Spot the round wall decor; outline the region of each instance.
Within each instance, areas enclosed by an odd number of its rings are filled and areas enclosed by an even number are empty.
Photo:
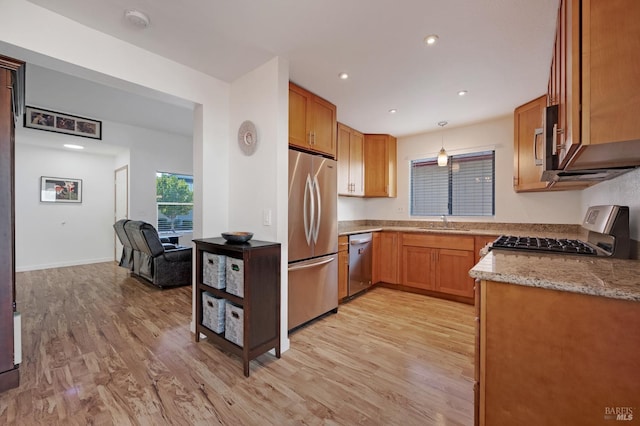
[[[241,150],[244,154],[249,156],[253,154],[257,148],[257,141],[258,143],[256,127],[251,121],[247,120],[242,123],[239,128],[238,135],[238,144]]]

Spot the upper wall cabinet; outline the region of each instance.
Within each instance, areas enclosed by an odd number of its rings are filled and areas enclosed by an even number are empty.
[[[382,134],[365,134],[364,151],[365,197],[397,197],[397,143],[396,138],[390,135]]]
[[[547,182],[541,182],[542,168],[541,158],[544,152],[544,136],[542,130],[544,113],[547,103],[547,96],[542,96],[516,108],[514,112],[514,165],[513,188],[517,192],[546,190]]]
[[[558,16],[557,30],[548,88],[549,103],[559,105],[559,117],[556,135],[560,167],[570,170],[640,165],[640,121],[637,116],[640,106],[640,56],[638,52],[640,48],[640,2],[636,0],[612,0],[604,2],[593,0],[561,0]]]
[[[363,156],[364,144],[364,135],[360,132],[338,122],[337,133],[338,131],[337,143],[338,159],[338,194],[349,196],[364,196],[364,160]]]
[[[551,182],[541,181],[543,165],[542,158],[545,152],[543,128],[544,115],[548,97],[544,95],[516,108],[514,112],[514,166],[513,187],[516,192],[536,192],[552,190],[572,190],[583,189],[593,184],[593,182],[579,182],[575,181]]]
[[[308,91],[290,82],[289,87],[289,144],[306,150],[323,154],[335,159],[336,155],[336,131],[337,127],[336,114],[336,106]]]

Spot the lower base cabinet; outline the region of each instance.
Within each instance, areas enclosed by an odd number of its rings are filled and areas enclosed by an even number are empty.
[[[249,377],[249,362],[273,348],[277,358],[280,358],[280,284],[281,248],[279,243],[252,240],[241,244],[227,243],[222,237],[194,240],[196,247],[196,325],[195,342],[200,341],[200,334],[204,334],[208,341],[226,351],[242,357],[244,376]]]
[[[378,256],[379,268],[377,272],[380,283],[381,282],[392,284],[400,284],[400,278],[399,270],[400,262],[399,263],[401,232],[386,231],[380,232],[379,243],[379,252]]]
[[[348,236],[339,236],[338,241],[338,300],[340,301],[348,296],[349,265]]]
[[[410,288],[414,288],[436,292],[440,294],[461,298],[468,303],[472,303],[474,295],[474,281],[467,273],[475,265],[475,241],[473,236],[408,233],[402,235],[402,285]]]
[[[476,378],[479,400],[476,413],[476,425],[578,425],[637,424],[640,415],[638,403],[640,392],[640,302],[490,281],[481,281],[478,301],[480,318],[476,351],[479,355]]]

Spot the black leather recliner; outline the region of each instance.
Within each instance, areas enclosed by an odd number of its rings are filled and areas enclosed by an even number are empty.
[[[120,241],[123,246],[122,254],[119,262],[119,266],[126,268],[132,271],[133,269],[133,255],[134,257],[133,247],[125,231],[124,227],[125,223],[129,221],[128,219],[123,219],[118,221],[113,225],[116,233]]]
[[[150,224],[143,221],[137,221],[127,220],[122,225],[124,232],[132,251],[131,258],[132,265],[128,266],[132,273],[145,279],[155,285],[162,288],[187,285],[191,285],[192,248],[162,242],[155,228]],[[114,226],[119,237],[118,230],[119,226],[117,222]],[[123,249],[123,256],[126,256],[125,249]],[[122,238],[120,238],[121,242],[126,246]]]

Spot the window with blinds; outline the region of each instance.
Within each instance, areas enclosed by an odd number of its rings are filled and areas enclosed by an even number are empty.
[[[442,215],[463,216],[491,216],[495,214],[495,188],[494,184],[495,170],[495,151],[485,151],[476,153],[450,156],[446,167],[437,166],[437,158],[421,159],[411,161],[411,203],[410,212],[412,216],[438,216]]]

